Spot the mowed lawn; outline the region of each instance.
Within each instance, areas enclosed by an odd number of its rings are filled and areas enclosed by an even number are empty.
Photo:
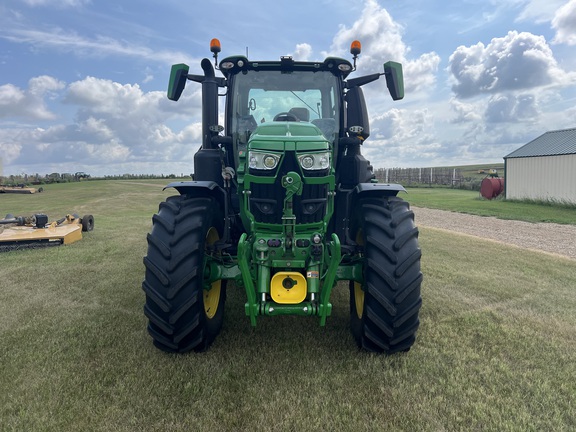
[[[445,188],[407,188],[407,194],[402,193],[401,197],[409,201],[412,205],[484,216],[491,216],[504,219],[520,220],[533,223],[542,222],[549,222],[576,225],[576,205],[572,204],[554,205],[549,203],[539,204],[527,201],[504,200],[502,195],[492,200],[488,200],[480,196],[479,192],[465,190]]]
[[[456,430],[525,431],[567,431],[576,430],[576,261],[422,227],[420,234],[423,274],[421,325],[415,346],[405,355],[382,356],[359,352],[348,330],[349,296],[345,283],[333,291],[334,310],[325,328],[319,327],[317,319],[297,317],[260,318],[255,330],[244,315],[244,289],[229,286],[224,329],[208,353],[170,356],[155,349],[145,329],[142,257],[146,254],[146,235],[159,202],[172,193],[162,190],[163,181],[135,181],[94,181],[48,186],[38,195],[0,195],[0,215],[46,212],[52,220],[71,212],[95,215],[95,229],[73,246],[0,253],[0,431],[380,431],[451,431]]]

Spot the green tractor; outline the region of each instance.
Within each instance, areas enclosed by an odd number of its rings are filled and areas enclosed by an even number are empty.
[[[253,327],[264,316],[293,315],[315,317],[323,327],[332,310],[331,292],[339,281],[348,281],[350,294],[350,324],[352,334],[360,349],[388,354],[410,350],[419,324],[422,278],[417,230],[409,204],[396,196],[405,189],[401,185],[377,183],[370,162],[361,155],[362,144],[370,135],[367,110],[361,87],[384,76],[393,101],[404,98],[402,64],[385,62],[384,72],[348,79],[355,70],[361,44],[356,40],[350,45],[353,62],[332,56],[318,62],[300,62],[286,56],[277,61],[253,61],[242,55],[224,58],[218,65],[219,41],[215,38],[210,45],[214,60],[202,59],[203,75],[190,74],[186,64],[172,65],[167,98],[178,101],[188,80],[202,84],[202,144],[194,158],[194,180],[168,184],[179,193],[160,204],[149,235],[143,286],[146,296],[144,312],[149,321],[148,330],[156,347],[168,352],[204,351],[211,345],[222,328],[227,281],[246,291],[245,312]],[[225,96],[224,126],[219,125],[218,96]],[[215,67],[224,77],[215,76]]]

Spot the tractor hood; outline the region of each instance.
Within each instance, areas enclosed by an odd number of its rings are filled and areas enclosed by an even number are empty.
[[[329,150],[330,145],[319,128],[312,124],[303,122],[271,122],[257,127],[251,136],[248,145],[248,149],[257,150],[288,151],[295,151],[299,152],[304,151]]]

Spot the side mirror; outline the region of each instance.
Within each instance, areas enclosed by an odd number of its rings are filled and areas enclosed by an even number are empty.
[[[384,70],[386,79],[386,83],[392,98],[395,101],[403,99],[404,95],[404,91],[403,72],[402,65],[403,64],[391,61],[389,61],[384,64]]]
[[[169,100],[178,101],[185,87],[189,70],[189,66],[185,64],[176,64],[172,66],[171,71],[167,96]]]

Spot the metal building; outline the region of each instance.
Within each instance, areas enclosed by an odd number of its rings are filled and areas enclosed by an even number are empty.
[[[576,204],[576,128],[547,132],[513,152],[504,157],[505,165],[505,193],[507,199],[526,199],[547,200],[571,203]]]

